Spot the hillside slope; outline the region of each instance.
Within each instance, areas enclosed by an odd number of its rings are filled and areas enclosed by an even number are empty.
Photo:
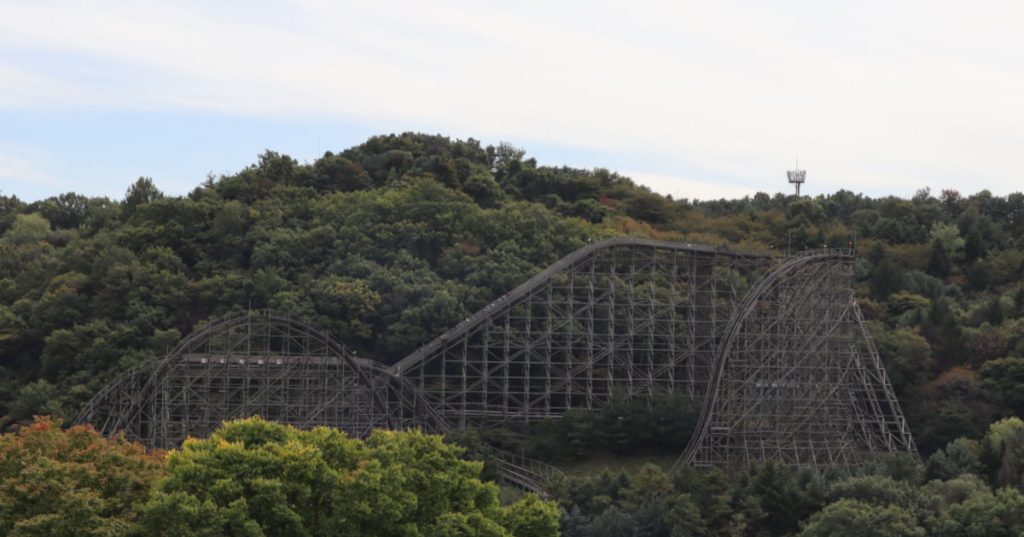
[[[995,197],[984,192],[966,199],[949,190],[936,197],[924,190],[911,199],[871,199],[844,191],[818,198],[760,194],[747,199],[694,202],[661,197],[610,171],[543,167],[512,146],[484,147],[475,141],[410,133],[378,137],[307,165],[270,151],[239,173],[208,180],[185,197],[166,197],[147,179],[139,179],[120,201],[69,194],[25,205],[14,196],[0,196],[0,413],[6,426],[40,413],[68,416],[119,370],[163,353],[200,321],[239,308],[270,308],[316,322],[342,338],[360,354],[390,364],[588,240],[628,235],[764,250],[846,245],[857,237],[859,295],[922,450],[929,453],[959,435],[978,437],[996,417],[1024,413],[1024,293],[1020,281],[1024,259],[1024,196]]]

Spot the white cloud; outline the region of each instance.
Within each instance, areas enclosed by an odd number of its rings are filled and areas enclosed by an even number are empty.
[[[747,196],[752,196],[758,192],[758,188],[740,186],[720,182],[641,172],[625,172],[622,174],[631,178],[638,184],[649,187],[653,191],[665,195],[671,195],[673,199],[708,200],[741,198]]]
[[[54,184],[54,178],[48,170],[49,166],[45,157],[39,150],[10,144],[0,144],[0,192],[7,194],[15,194],[3,188],[4,184],[16,183],[23,186]]]
[[[68,91],[53,81],[21,69],[12,68],[0,64],[0,107],[14,107],[46,102],[51,103],[71,104],[75,102],[75,97]]]
[[[217,5],[196,2],[124,3],[34,2],[5,5],[0,20],[0,48],[87,57],[109,67],[80,81],[43,64],[17,78],[6,77],[0,63],[0,106],[83,104],[184,109],[288,118],[344,117],[395,130],[418,129],[513,141],[528,147],[530,141],[616,152],[657,154],[681,175],[705,174],[772,191],[793,158],[802,157],[810,171],[808,188],[826,191],[841,188],[908,195],[921,186],[970,188],[982,183],[998,193],[1018,189],[1016,148],[1024,144],[1024,108],[1016,105],[1024,89],[1024,71],[1019,56],[1024,40],[1016,25],[1024,11],[1019,3],[991,3],[969,9],[957,2],[757,3],[728,0],[721,2],[523,2],[497,5],[463,2],[404,2],[343,3],[308,0]]]

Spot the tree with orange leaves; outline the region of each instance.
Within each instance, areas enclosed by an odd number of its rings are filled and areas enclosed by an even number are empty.
[[[59,422],[37,417],[34,422],[13,433],[0,435],[0,537],[96,535],[123,535],[131,528],[135,513],[134,508],[146,500],[152,483],[164,470],[163,453],[148,451],[142,446],[119,437],[107,439],[86,425],[62,429]]]

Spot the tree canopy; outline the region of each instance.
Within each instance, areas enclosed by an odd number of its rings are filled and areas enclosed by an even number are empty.
[[[340,430],[321,428],[305,431],[255,418],[226,423],[206,439],[192,439],[168,454],[153,452],[119,437],[105,439],[86,425],[60,429],[59,424],[43,417],[14,433],[0,434],[0,537],[108,535],[171,536],[367,536],[558,537],[559,510],[531,493],[513,503],[500,505],[497,485],[479,479],[484,463],[465,460],[462,448],[418,431],[377,431],[365,440],[350,439]]]
[[[461,459],[461,448],[417,431],[398,432],[378,430],[364,441],[347,438],[341,431],[325,428],[303,431],[257,418],[226,423],[206,439],[192,439],[168,457],[166,473],[141,511],[139,523],[140,535],[155,536],[202,535],[307,537],[345,535],[378,536],[425,535],[554,537],[557,533],[558,510],[530,496],[508,507],[499,505],[497,485],[480,481],[482,463]]]
[[[86,535],[125,535],[135,520],[135,508],[148,497],[151,484],[163,472],[162,453],[150,453],[140,445],[128,442],[121,438],[105,439],[89,427],[77,426],[62,430],[60,423],[45,419],[39,419],[13,433],[0,435],[0,537],[66,537]]]
[[[711,200],[697,190],[681,200],[661,196],[613,171],[542,165],[515,146],[416,133],[376,136],[352,148],[328,152],[308,164],[270,150],[236,173],[209,177],[184,196],[162,193],[158,179],[139,178],[116,200],[70,193],[27,203],[9,194],[0,196],[0,427],[10,430],[40,414],[69,419],[109,380],[125,369],[163,355],[204,320],[240,309],[270,308],[323,325],[365,358],[391,364],[568,253],[592,240],[628,235],[775,253],[823,246],[856,246],[855,291],[933,480],[952,483],[942,497],[956,497],[974,486],[959,476],[976,472],[988,487],[1018,488],[1022,476],[1020,454],[1024,341],[1024,195],[920,190],[912,198],[873,198],[845,190],[812,198],[762,193],[738,199]],[[761,470],[740,493],[708,476],[706,484],[717,496],[677,488],[674,502],[630,503],[605,482],[598,499],[568,503],[568,520],[594,535],[642,533],[648,520],[668,520],[689,532],[788,532],[811,531],[807,516],[820,511],[815,528],[852,520],[885,520],[902,529],[903,511],[917,518],[917,526],[938,532],[912,505],[872,503],[858,496],[825,503],[823,491],[809,488],[806,503],[780,500],[811,484],[776,470]],[[694,408],[672,402],[641,413],[627,402],[611,401],[608,406],[529,430],[497,432],[513,447],[563,460],[600,452],[623,454],[678,451],[681,433],[692,427]],[[232,506],[170,487],[162,504],[222,520],[235,516]],[[995,494],[949,516],[945,528],[968,527],[973,512],[1008,513],[990,505],[1015,502],[1010,493]],[[487,531],[482,520],[456,517],[444,522],[447,533]],[[298,489],[270,487],[261,498],[303,493]],[[280,524],[295,524],[295,513],[280,511]],[[776,498],[751,483],[787,491]],[[246,497],[224,489],[233,502]],[[845,502],[824,515],[824,506]]]

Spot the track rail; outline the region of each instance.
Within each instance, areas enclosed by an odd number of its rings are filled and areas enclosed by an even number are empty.
[[[700,416],[689,443],[680,460],[691,461],[701,443],[707,437],[724,372],[728,357],[740,326],[751,314],[758,303],[770,290],[802,267],[814,262],[829,260],[841,260],[851,258],[851,253],[842,250],[833,252],[821,252],[817,250],[788,259],[759,281],[743,299],[732,318],[726,326],[722,341],[717,350],[708,389],[700,409]]]
[[[734,251],[726,248],[655,240],[626,237],[609,239],[587,245],[565,256],[475,313],[430,342],[416,350],[391,366],[392,373],[399,375],[418,364],[445,345],[447,341],[454,340],[470,331],[489,319],[504,306],[511,304],[539,288],[553,277],[567,269],[586,260],[599,251],[621,246],[641,246],[678,251],[748,258],[766,258],[771,256],[755,253]]]
[[[703,383],[688,395],[704,401],[697,427],[679,461],[691,461],[711,427],[728,361],[744,324],[765,297],[783,283],[807,280],[807,266],[850,262],[854,253],[844,249],[815,250],[788,257],[730,250],[726,248],[634,238],[616,238],[588,244],[562,258],[389,367],[357,357],[324,329],[269,312],[256,313],[266,322],[289,326],[326,346],[326,351],[309,359],[310,369],[332,359],[350,371],[334,393],[315,404],[336,412],[334,420],[354,419],[363,427],[420,427],[432,433],[443,433],[502,414],[505,420],[556,417],[567,408],[591,408],[590,401],[600,402],[609,386],[628,388],[630,396],[642,397],[659,385],[684,386],[683,382]],[[90,402],[77,421],[92,421],[106,432],[124,429],[143,418],[156,422],[175,418],[142,413],[177,361],[205,365],[198,353],[212,337],[228,338],[230,347],[246,339],[241,327],[255,314],[243,313],[217,319],[189,335],[165,358],[129,370],[104,387]],[[508,483],[543,494],[543,483],[558,475],[557,468],[492,450],[493,455]],[[896,416],[891,425],[913,446],[904,420],[858,311],[854,316],[871,354],[864,360],[874,383],[880,382]],[[779,319],[836,305],[840,295],[832,292],[809,309],[799,309],[801,300],[814,300],[813,291],[796,297],[775,315]],[[480,338],[484,352],[444,361],[457,342],[467,348],[471,338]],[[488,323],[504,321],[503,355],[497,344],[488,343]],[[236,369],[264,360],[266,349],[259,354],[238,353]],[[348,399],[341,395],[354,381],[359,389],[368,388],[363,399]],[[673,370],[684,366],[699,369],[686,380],[678,380]],[[487,382],[499,383],[504,370],[505,393],[487,392]],[[814,336],[810,333],[800,356],[809,356]],[[852,294],[847,280],[839,285],[822,285]],[[483,398],[467,402],[466,393],[476,394],[483,385]],[[519,387],[508,389],[509,379],[514,375]],[[569,399],[586,395],[586,406]],[[104,404],[116,408],[116,412],[101,413]],[[227,373],[212,368],[208,378]],[[510,318],[522,324],[509,330]],[[590,382],[604,386],[590,392]],[[487,396],[505,401],[492,405]],[[797,320],[798,326],[818,326]],[[896,441],[888,450],[902,449]],[[258,390],[272,389],[256,382]],[[373,414],[364,421],[360,412]],[[451,378],[451,389],[442,384]],[[440,356],[439,366],[430,361]]]
[[[908,428],[848,283],[852,268],[837,263],[852,263],[853,253],[845,250],[818,250],[786,259],[758,282],[735,309],[716,351],[708,386],[694,433],[675,467],[685,464],[735,465],[756,460],[779,460],[798,465],[851,467],[870,453],[899,451],[916,452]]]

